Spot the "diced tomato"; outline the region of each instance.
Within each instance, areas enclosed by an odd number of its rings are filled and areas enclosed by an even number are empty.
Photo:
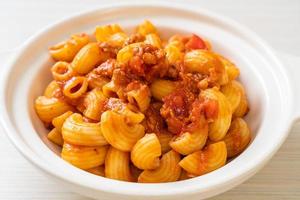
[[[186,48],[189,49],[207,49],[206,45],[203,39],[198,36],[194,34],[190,37],[190,38],[185,45]]]

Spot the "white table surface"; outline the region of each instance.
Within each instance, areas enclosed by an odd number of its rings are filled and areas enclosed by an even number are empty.
[[[300,0],[246,0],[242,1],[230,0],[201,0],[195,1],[189,0],[184,3],[189,3],[202,8],[206,8],[230,17],[249,27],[256,32],[272,46],[277,50],[300,56]],[[19,46],[30,36],[41,28],[71,14],[95,7],[100,6],[110,1],[90,0],[54,0],[48,1],[26,0],[12,0],[8,1],[0,0],[0,53],[4,51],[9,51]],[[244,199],[273,199],[277,200],[288,199],[300,199],[300,124],[295,124],[290,133],[289,137],[280,150],[266,167],[249,180],[234,189],[211,199],[225,200]],[[10,143],[0,127],[0,200],[31,200],[35,199],[76,200],[85,200],[86,198],[70,192],[57,186],[56,183],[51,181],[24,159],[15,149]]]

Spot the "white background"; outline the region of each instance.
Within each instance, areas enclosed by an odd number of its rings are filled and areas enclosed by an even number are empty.
[[[232,0],[187,0],[182,2],[196,6],[200,8],[205,8],[232,18],[237,21],[249,27],[257,33],[271,45],[276,50],[300,56],[300,0],[247,0],[242,1]],[[118,2],[116,1],[84,0],[51,0],[47,1],[27,0],[10,0],[8,1],[0,0],[0,53],[12,50],[18,47],[29,37],[37,31],[47,25],[77,12],[97,7],[109,2]],[[295,124],[287,140],[280,150],[268,165],[256,175],[245,183],[230,191],[214,198],[222,200],[247,199],[300,199],[300,124]],[[4,135],[2,129],[0,130],[0,200],[19,200],[40,199],[71,200],[85,200],[86,198],[69,192],[64,189],[57,186],[56,183],[51,181],[32,166],[19,154]]]

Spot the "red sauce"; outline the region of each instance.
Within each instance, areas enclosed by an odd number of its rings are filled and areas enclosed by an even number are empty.
[[[175,134],[179,134],[185,132],[192,132],[198,128],[202,128],[207,126],[207,122],[213,120],[217,117],[218,113],[218,104],[215,100],[205,99],[196,98],[194,94],[190,91],[186,89],[178,89],[167,96],[162,99],[164,103],[160,111],[162,116],[166,120],[168,127],[169,131]]]
[[[95,69],[93,70],[95,74],[102,76],[109,77],[111,77],[113,74],[113,72],[116,67],[116,60],[114,59],[108,59],[108,60],[104,62]]]
[[[151,104],[148,109],[144,112],[145,118],[145,119],[143,122],[143,124],[145,128],[145,132],[152,133],[160,133],[165,127],[164,120],[160,114],[159,108],[162,106],[157,103],[153,103],[155,104]]]
[[[168,69],[168,65],[165,58],[165,52],[161,49],[159,49],[149,44],[141,44],[141,45],[133,49],[134,53],[134,55],[127,64],[122,65],[121,68],[126,74],[133,74],[141,79],[146,81],[151,82],[156,78],[162,77],[167,73]]]

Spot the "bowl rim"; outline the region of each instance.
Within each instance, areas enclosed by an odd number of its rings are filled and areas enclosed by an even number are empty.
[[[195,13],[200,13],[216,20],[243,33],[260,45],[271,58],[276,62],[282,71],[284,76],[286,76],[285,71],[280,62],[274,54],[269,46],[258,36],[250,30],[234,21],[216,13],[186,5],[181,3],[155,2],[144,2],[134,3],[125,2],[121,3],[113,3],[104,5],[75,14],[57,22],[49,25],[30,37],[24,44],[17,53],[13,56],[8,64],[9,66],[13,66],[14,62],[34,39],[54,28],[60,25],[79,17],[84,17],[101,10],[113,8],[127,8],[144,6],[148,6],[156,8],[162,7],[192,12]],[[58,179],[65,181],[72,184],[79,185],[86,188],[99,190],[99,187],[77,181],[72,177],[68,177],[62,173],[51,168],[45,163],[41,162],[41,160],[20,138],[8,115],[5,111],[5,103],[0,104],[2,112],[1,115],[1,124],[10,140],[18,150],[22,154],[32,163],[45,172],[54,176]],[[288,134],[292,122],[290,119],[291,123],[286,123],[282,125],[284,131],[281,136],[273,146],[273,148],[268,154],[260,156],[256,163],[251,163],[242,171],[238,171],[238,173],[231,177],[223,177],[222,180],[216,183],[203,187],[203,191],[208,191],[214,188],[220,188],[231,182],[232,186],[228,190],[243,181],[242,179],[238,181],[237,180],[246,174],[252,175],[269,160],[278,149],[284,141]],[[138,184],[140,188],[145,185],[144,190],[141,190],[137,193],[137,183],[122,182],[115,180],[110,180],[119,184],[134,185],[130,190],[128,187],[123,188],[121,187],[118,188],[104,187],[100,190],[109,193],[130,195],[133,196],[147,195],[154,196],[163,196],[181,194],[186,194],[197,193],[199,186],[190,187],[183,190],[177,187],[168,191],[164,191],[154,190],[154,188],[146,188],[151,185],[168,184],[168,185],[181,183],[185,181],[178,182],[153,184]],[[0,102],[6,102],[5,97],[5,87],[8,82],[8,76],[13,68],[11,67],[5,70],[4,74],[3,85],[1,89]],[[291,104],[287,110],[291,111]],[[287,115],[287,122],[289,122],[289,116]],[[220,193],[224,191],[220,191],[214,193]]]

